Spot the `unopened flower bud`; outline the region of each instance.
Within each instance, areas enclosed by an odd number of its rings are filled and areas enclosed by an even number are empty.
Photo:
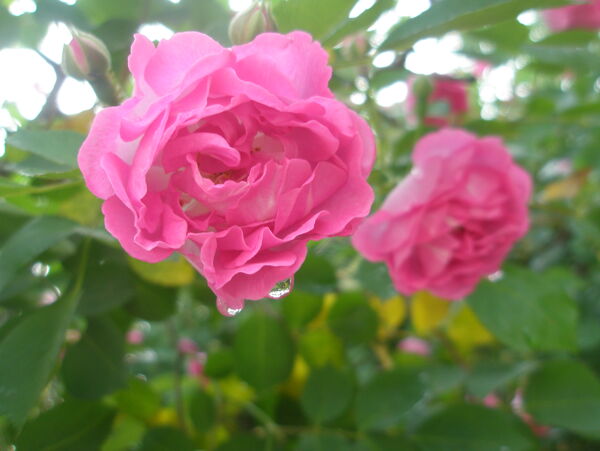
[[[104,76],[110,68],[110,54],[104,43],[93,35],[77,30],[72,30],[73,38],[71,42],[63,47],[62,64],[64,72],[68,75],[79,80],[88,80]]]
[[[254,3],[247,9],[236,14],[230,23],[229,28],[229,36],[232,43],[236,45],[240,45],[250,42],[260,33],[272,31],[276,31],[276,26],[266,5],[259,1]]]

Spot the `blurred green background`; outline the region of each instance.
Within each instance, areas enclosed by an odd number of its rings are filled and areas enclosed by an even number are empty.
[[[501,135],[516,158],[535,177],[536,191],[531,207],[532,227],[500,272],[484,282],[466,301],[450,303],[424,292],[408,298],[395,293],[384,266],[363,261],[345,238],[314,243],[287,299],[252,302],[233,319],[221,316],[203,279],[181,258],[152,265],[131,259],[104,230],[98,201],[85,188],[74,159],[99,102],[89,84],[65,76],[59,66],[63,45],[71,40],[67,24],[99,36],[111,52],[114,79],[127,94],[132,88],[125,62],[135,31],[158,41],[182,30],[199,30],[230,46],[227,29],[233,15],[251,4],[243,0],[0,0],[0,334],[0,450],[61,450],[248,450],[457,451],[600,450],[600,40],[596,31],[574,30],[552,34],[540,17],[539,8],[568,4],[560,0],[270,0],[266,2],[280,31],[306,29],[327,48],[334,71],[331,87],[335,94],[367,119],[377,134],[378,157],[371,181],[376,193],[376,207],[409,169],[412,145],[429,130],[420,122],[408,123],[405,108],[409,77],[442,74],[463,79],[469,86],[471,110],[453,123],[480,135]]]

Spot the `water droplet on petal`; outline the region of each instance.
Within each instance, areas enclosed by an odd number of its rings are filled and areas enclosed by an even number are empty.
[[[236,308],[230,307],[226,302],[219,298],[217,298],[217,308],[221,314],[228,317],[232,317],[236,315],[242,311],[242,307]]]
[[[227,311],[227,316],[234,316],[241,312],[242,310],[241,308],[237,309],[232,308],[228,308]]]
[[[269,293],[268,297],[272,299],[279,299],[284,297],[288,295],[292,291],[293,285],[293,278],[290,278],[283,281],[279,282],[273,287]]]
[[[487,277],[488,280],[492,282],[496,282],[502,279],[504,275],[502,270],[499,270],[491,274]]]

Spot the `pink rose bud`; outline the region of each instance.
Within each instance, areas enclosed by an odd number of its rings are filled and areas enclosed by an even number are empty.
[[[399,342],[397,346],[399,350],[409,354],[421,355],[422,356],[427,356],[431,354],[431,350],[428,342],[424,340],[414,337],[407,337]]]
[[[193,340],[187,338],[183,338],[179,340],[178,345],[178,349],[180,353],[187,354],[192,354],[197,352],[198,348],[196,344]]]
[[[236,45],[244,44],[253,40],[257,35],[265,32],[276,31],[276,26],[269,12],[267,5],[261,1],[255,1],[248,9],[240,12],[234,16],[229,26],[229,36],[232,43]]]
[[[142,331],[135,329],[134,329],[127,332],[126,338],[127,342],[134,345],[138,345],[144,342],[144,335]]]
[[[181,32],[155,46],[146,36],[136,34],[128,61],[135,83],[132,97],[119,106],[100,110],[78,155],[78,162],[88,188],[104,202],[102,207],[106,228],[132,257],[148,262],[162,261],[174,253],[182,253],[202,275],[216,296],[219,312],[230,317],[242,310],[245,300],[283,297],[291,286],[291,279],[306,259],[308,242],[332,237],[350,235],[370,210],[374,193],[367,180],[375,157],[375,139],[366,121],[336,98],[327,86],[332,74],[327,52],[305,32],[296,31],[288,34],[262,33],[248,44],[226,48],[200,32]]]
[[[486,407],[495,408],[499,407],[501,405],[501,401],[496,394],[492,393],[489,394],[483,398],[483,403]]]
[[[406,103],[407,112],[409,120],[414,122],[416,118],[424,116],[424,124],[435,127],[443,127],[448,125],[457,117],[469,111],[469,105],[467,85],[466,81],[455,79],[448,77],[437,76],[432,78],[419,77],[409,80],[409,94]]]
[[[62,58],[62,66],[65,74],[79,80],[87,80],[104,76],[109,70],[111,65],[110,54],[104,43],[94,36],[88,33],[77,30],[72,30],[73,38],[69,44],[64,46]]]
[[[542,14],[549,28],[554,31],[560,31],[572,29],[583,29],[596,30],[600,29],[600,0],[591,0],[584,3],[580,4],[545,10]]]
[[[379,211],[362,223],[353,237],[353,244],[364,257],[371,261],[385,262],[397,290],[407,296],[424,289],[445,299],[458,300],[471,293],[480,279],[496,272],[515,242],[528,231],[528,207],[532,186],[530,175],[516,164],[500,139],[495,137],[479,138],[461,129],[445,129],[425,136],[417,143],[412,156],[414,169],[387,197]]]
[[[191,357],[189,361],[188,359],[187,368],[187,373],[192,376],[197,377],[202,376],[203,372],[204,366],[201,362]]]

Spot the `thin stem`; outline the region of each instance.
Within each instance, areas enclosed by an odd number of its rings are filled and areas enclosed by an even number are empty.
[[[187,425],[185,419],[185,413],[182,390],[182,373],[183,355],[178,348],[178,343],[179,339],[176,326],[174,320],[170,319],[167,324],[168,332],[171,339],[172,345],[176,351],[176,357],[174,371],[174,385],[175,403],[178,423],[180,428],[187,433]]]
[[[278,438],[284,438],[284,433],[280,427],[280,426],[275,423],[268,414],[254,403],[247,403],[245,406],[246,411],[250,414],[263,425],[269,434],[274,436]]]

